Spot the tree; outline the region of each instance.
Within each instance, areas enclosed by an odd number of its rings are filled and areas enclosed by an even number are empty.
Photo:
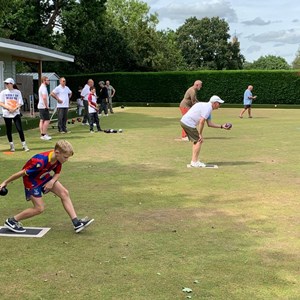
[[[251,64],[247,68],[253,69],[272,70],[287,70],[291,68],[290,66],[285,59],[279,56],[269,55],[265,56],[262,56]]]
[[[149,14],[150,8],[147,3],[137,0],[107,0],[107,17],[109,21],[125,40],[133,63],[131,70],[147,71],[170,70],[175,70],[183,64],[182,56],[178,48],[174,33],[170,31],[162,31],[158,32],[156,29],[158,22],[157,14]]]
[[[128,47],[124,38],[108,21],[106,17],[106,0],[82,0],[79,2],[75,2],[63,11],[61,23],[63,34],[62,50],[75,56],[75,63],[71,65],[62,64],[62,68],[67,67],[69,71],[77,72],[96,72],[117,71],[125,69],[128,65],[132,65],[132,60],[131,55],[127,49]]]
[[[243,63],[244,57],[240,55],[239,44],[238,42],[232,44],[228,41],[230,37],[228,23],[218,17],[208,18],[207,17],[199,20],[195,17],[187,19],[183,25],[177,29],[177,35],[178,43],[188,67],[193,70],[200,69],[214,69],[216,70],[240,68]]]
[[[70,2],[74,2],[76,0],[57,0],[49,1],[43,0],[39,1],[35,0],[12,0],[9,6],[9,10],[6,6],[6,14],[4,18],[1,22],[1,26],[2,36],[12,39],[24,42],[35,44],[42,46],[53,48],[56,32],[53,30],[60,27],[60,16],[61,12]]]
[[[292,68],[295,69],[300,69],[300,49],[299,49],[293,62],[292,63]]]

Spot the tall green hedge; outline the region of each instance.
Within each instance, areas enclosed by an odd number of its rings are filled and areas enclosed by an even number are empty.
[[[213,95],[217,95],[224,99],[227,103],[237,104],[242,102],[244,92],[249,84],[254,86],[253,93],[258,96],[254,103],[261,104],[300,104],[300,72],[294,71],[209,71],[187,72],[180,72],[118,73],[102,73],[79,75],[66,75],[68,86],[73,90],[74,100],[78,95],[77,91],[79,86],[83,86],[89,78],[93,79],[97,88],[100,80],[109,80],[116,90],[116,95],[113,102],[125,103],[132,102],[167,103],[179,103],[181,100],[187,88],[191,86],[196,79],[202,80],[203,86],[198,95],[199,100],[206,101]]]

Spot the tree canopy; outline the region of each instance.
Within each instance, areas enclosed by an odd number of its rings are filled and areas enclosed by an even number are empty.
[[[252,63],[248,63],[245,67],[245,69],[252,69],[271,70],[287,70],[291,68],[290,66],[285,59],[279,56],[269,55],[265,56],[262,56],[258,59]]]
[[[189,68],[193,70],[198,69],[212,69],[219,70],[233,68],[242,68],[244,57],[239,52],[239,45],[236,40],[236,45],[229,42],[230,35],[228,34],[229,28],[228,23],[224,20],[218,17],[198,19],[195,16],[186,20],[184,24],[177,31],[177,39],[184,58]]]
[[[0,4],[3,9],[0,12],[0,36],[7,38],[39,45],[68,53],[75,56],[75,63],[55,63],[56,72],[73,73],[83,73],[115,71],[158,71],[210,69],[220,70],[227,69],[243,69],[244,58],[240,51],[240,44],[236,38],[230,40],[228,23],[224,20],[217,17],[198,19],[194,17],[186,20],[184,24],[177,31],[169,30],[157,30],[158,18],[157,14],[151,14],[148,4],[139,0],[11,0],[9,7],[4,0],[0,0]],[[44,63],[44,70],[49,70],[55,65]]]

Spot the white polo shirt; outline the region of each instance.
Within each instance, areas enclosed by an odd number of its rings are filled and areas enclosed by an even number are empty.
[[[186,125],[192,128],[196,128],[199,123],[200,119],[203,118],[207,120],[211,114],[212,110],[212,104],[209,102],[197,102],[199,103],[195,103],[181,119],[181,122]]]
[[[72,92],[67,86],[63,87],[62,85],[58,85],[52,92],[52,93],[56,94],[59,99],[63,101],[64,102],[60,103],[57,102],[57,108],[69,108],[69,96],[70,96]]]
[[[88,101],[88,96],[90,92],[90,87],[87,83],[82,90],[81,92],[81,96],[85,99],[84,100]]]

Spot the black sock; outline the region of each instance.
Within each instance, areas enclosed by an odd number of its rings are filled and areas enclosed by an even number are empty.
[[[72,218],[72,222],[75,227],[79,222],[80,224],[80,222],[77,217],[73,219]]]

